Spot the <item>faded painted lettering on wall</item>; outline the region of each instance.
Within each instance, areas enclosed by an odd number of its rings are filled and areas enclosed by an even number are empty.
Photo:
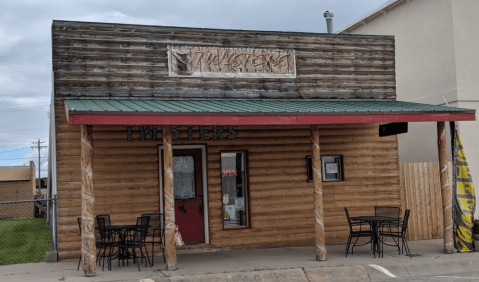
[[[240,48],[200,47],[180,46],[168,46],[168,56],[169,76],[191,77],[224,77],[247,78],[267,77],[286,78],[292,78],[296,77],[295,62],[295,54],[294,50],[267,49]]]
[[[171,125],[172,139],[177,140],[181,138],[191,140],[195,139],[204,140],[212,140],[235,139],[237,136],[236,125],[231,125],[227,126],[219,125],[207,126],[201,125],[196,127],[192,125],[188,125],[184,126],[178,125],[177,126]],[[138,131],[140,140],[143,141],[147,140],[148,138],[154,141],[158,140],[158,132],[162,133],[161,132],[156,124],[152,126],[146,125],[139,125]],[[126,136],[128,141],[133,140],[132,133],[136,126],[134,125],[125,125],[127,132]]]

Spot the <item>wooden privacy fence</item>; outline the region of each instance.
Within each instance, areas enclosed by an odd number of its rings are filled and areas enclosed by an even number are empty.
[[[400,167],[401,199],[402,211],[409,208],[411,211],[406,237],[410,240],[430,239],[437,238],[443,238],[443,213],[439,174],[439,163],[401,163]],[[450,162],[448,166],[450,169],[452,165]],[[451,174],[451,168],[448,172]],[[449,183],[452,183],[451,177]]]

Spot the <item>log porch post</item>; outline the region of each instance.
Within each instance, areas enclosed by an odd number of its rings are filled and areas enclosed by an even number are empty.
[[[443,209],[444,240],[444,253],[451,254],[454,252],[453,239],[453,234],[452,203],[452,188],[449,182],[449,178],[447,157],[447,153],[446,149],[447,145],[446,136],[446,129],[445,122],[437,122],[438,144],[439,165],[440,173],[441,190]]]
[[[81,125],[81,182],[82,204],[81,252],[82,262],[82,269],[86,277],[90,277],[95,276],[96,264],[96,252],[95,233],[94,210],[94,194],[93,169],[93,152],[92,129],[92,125]]]
[[[175,238],[175,210],[174,197],[173,174],[173,155],[172,148],[171,127],[168,125],[163,125],[163,144],[164,152],[163,156],[164,170],[164,184],[165,206],[165,250],[167,270],[177,270],[177,262]]]
[[[321,261],[325,261],[327,252],[325,245],[324,215],[323,210],[323,196],[322,191],[321,168],[320,152],[319,141],[319,129],[317,125],[312,125],[311,129],[312,139],[312,165],[313,173],[314,195],[314,204],[315,226],[315,237],[316,255],[316,259]]]

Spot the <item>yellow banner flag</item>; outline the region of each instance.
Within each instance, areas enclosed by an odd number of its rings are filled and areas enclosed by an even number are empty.
[[[474,212],[475,210],[475,191],[465,153],[460,137],[456,129],[455,128],[456,146],[457,151],[455,160],[456,172],[455,195],[454,212],[455,240],[455,245],[459,252],[468,252],[472,251],[474,246],[473,241]]]

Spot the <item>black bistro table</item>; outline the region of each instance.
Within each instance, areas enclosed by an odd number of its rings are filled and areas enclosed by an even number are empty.
[[[117,235],[113,237],[114,243],[112,247],[125,245],[129,239],[130,235],[133,231],[137,230],[139,226],[135,225],[112,225],[104,227],[106,231],[110,232]],[[110,264],[112,259],[118,259],[118,264],[120,267],[120,259],[124,267],[124,259],[129,259],[131,257],[127,249],[121,247],[113,254],[113,258],[110,258]]]
[[[377,251],[379,256],[380,254],[380,249],[379,238],[378,227],[383,224],[387,224],[400,221],[400,218],[384,216],[359,216],[355,217],[351,217],[351,220],[355,220],[362,221],[369,223],[373,232],[373,248],[374,258],[376,254]]]

